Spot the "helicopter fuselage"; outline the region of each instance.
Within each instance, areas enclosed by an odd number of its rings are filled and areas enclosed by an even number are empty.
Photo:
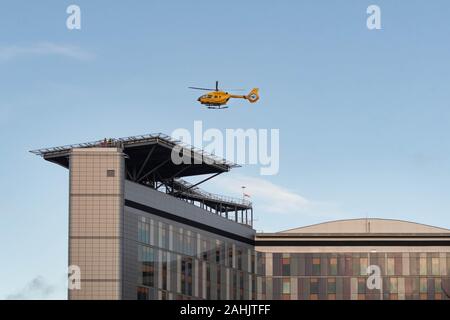
[[[231,97],[231,95],[226,92],[222,91],[212,91],[201,96],[197,99],[201,104],[209,106],[218,106],[225,105]]]

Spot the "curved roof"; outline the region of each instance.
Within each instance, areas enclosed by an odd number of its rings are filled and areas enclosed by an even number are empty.
[[[363,218],[359,219],[351,219],[332,221],[282,231],[279,233],[357,233],[450,233],[449,229],[442,228],[408,221],[390,219],[370,218]]]

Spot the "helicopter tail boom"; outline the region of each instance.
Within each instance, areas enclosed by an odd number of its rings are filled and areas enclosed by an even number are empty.
[[[254,103],[259,100],[259,90],[258,88],[254,88],[246,95],[228,95],[232,98],[238,98],[245,99],[252,103]]]

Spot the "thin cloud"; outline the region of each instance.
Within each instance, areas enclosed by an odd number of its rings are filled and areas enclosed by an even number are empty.
[[[338,210],[334,204],[315,201],[308,198],[279,185],[273,183],[265,179],[240,175],[230,175],[226,177],[217,177],[214,184],[210,186],[219,191],[217,192],[224,193],[233,194],[238,197],[242,197],[241,187],[246,186],[245,192],[250,195],[250,200],[254,203],[255,209],[265,215],[277,216],[282,216],[286,218],[301,217],[328,218],[342,218],[343,216]]]
[[[6,296],[6,300],[14,300],[37,299],[45,299],[55,292],[55,286],[48,284],[42,276],[38,276],[33,278],[30,282],[26,284],[24,288],[13,294]]]
[[[246,187],[246,193],[249,194],[251,199],[257,199],[258,207],[263,207],[265,211],[269,211],[275,213],[289,214],[306,208],[311,205],[311,201],[300,195],[290,191],[283,187],[276,185],[265,179],[244,176],[217,177],[215,182],[220,185],[221,189],[238,196],[242,186]]]
[[[30,45],[14,45],[0,46],[0,61],[3,62],[9,61],[17,58],[31,56],[60,56],[78,60],[90,60],[94,58],[93,54],[84,50],[80,47],[68,44],[60,44],[48,42],[43,42]]]

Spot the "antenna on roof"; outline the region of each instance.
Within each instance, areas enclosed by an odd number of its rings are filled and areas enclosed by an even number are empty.
[[[365,225],[366,233],[370,233],[371,232],[370,229],[370,221],[368,217],[368,213],[366,211]]]

